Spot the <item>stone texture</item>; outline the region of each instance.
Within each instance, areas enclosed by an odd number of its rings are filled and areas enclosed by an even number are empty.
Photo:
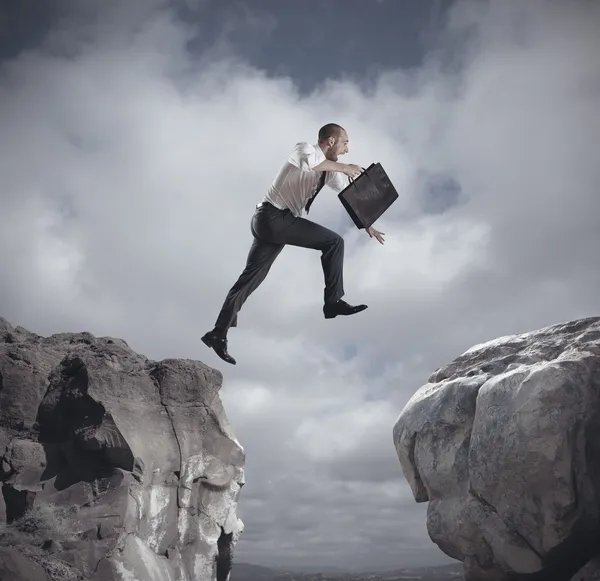
[[[244,527],[236,514],[238,495],[243,484],[244,453],[229,424],[218,394],[223,380],[220,372],[197,361],[169,359],[155,363],[130,349],[123,340],[107,337],[98,338],[88,333],[62,333],[43,338],[0,319],[0,479],[2,486],[0,507],[0,575],[54,581],[73,578],[100,581],[226,581],[230,574],[233,549]],[[18,554],[6,547],[19,546]]]
[[[0,581],[50,581],[50,578],[42,566],[26,556],[21,554],[18,549],[12,548],[0,548]]]
[[[446,366],[436,371],[408,402],[394,425],[393,438],[401,465],[417,502],[428,502],[427,526],[431,539],[448,555],[463,562],[466,581],[492,581],[593,579],[597,567],[591,560],[600,555],[600,437],[600,318],[592,318],[556,325],[521,335],[505,337],[472,348]]]
[[[572,581],[600,581],[600,557],[593,559],[576,574],[572,579]]]

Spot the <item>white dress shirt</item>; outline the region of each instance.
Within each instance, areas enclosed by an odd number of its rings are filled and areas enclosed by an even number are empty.
[[[305,142],[299,142],[295,147],[288,159],[283,165],[275,178],[263,200],[282,210],[289,209],[295,217],[300,217],[309,198],[314,194],[321,175],[320,171],[313,171],[314,167],[326,159],[324,154],[319,145],[312,145]],[[349,184],[349,177],[340,172],[326,172],[325,184],[338,193]]]

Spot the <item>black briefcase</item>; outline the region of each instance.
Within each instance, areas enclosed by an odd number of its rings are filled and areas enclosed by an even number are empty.
[[[338,197],[357,227],[361,229],[370,227],[391,205],[399,196],[387,174],[380,163],[372,163],[355,179],[351,179],[350,184],[339,193]]]

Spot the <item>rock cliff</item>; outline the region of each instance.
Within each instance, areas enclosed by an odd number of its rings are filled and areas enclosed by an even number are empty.
[[[573,580],[597,578],[600,547],[600,318],[590,318],[552,326],[530,333],[505,337],[474,347],[432,375],[405,406],[394,427],[393,436],[400,463],[417,502],[428,502],[427,526],[430,537],[446,554],[463,562],[466,581]]]
[[[0,525],[0,581],[227,581],[231,569],[233,550],[243,527],[236,514],[238,496],[243,483],[244,452],[228,423],[219,395],[222,377],[218,371],[196,361],[172,359],[154,362],[132,351],[123,340],[84,333],[58,334],[44,338],[0,319]]]

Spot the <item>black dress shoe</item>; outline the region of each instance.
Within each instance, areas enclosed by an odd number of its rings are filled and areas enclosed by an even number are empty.
[[[335,317],[339,315],[351,315],[362,311],[367,309],[367,305],[361,304],[362,305],[353,306],[342,300],[340,300],[335,303],[329,303],[324,305],[323,309],[324,315],[326,319],[330,319]]]
[[[207,346],[213,349],[218,356],[226,362],[235,365],[237,360],[230,356],[227,350],[227,339],[219,335],[214,331],[210,331],[204,335],[201,339]]]

